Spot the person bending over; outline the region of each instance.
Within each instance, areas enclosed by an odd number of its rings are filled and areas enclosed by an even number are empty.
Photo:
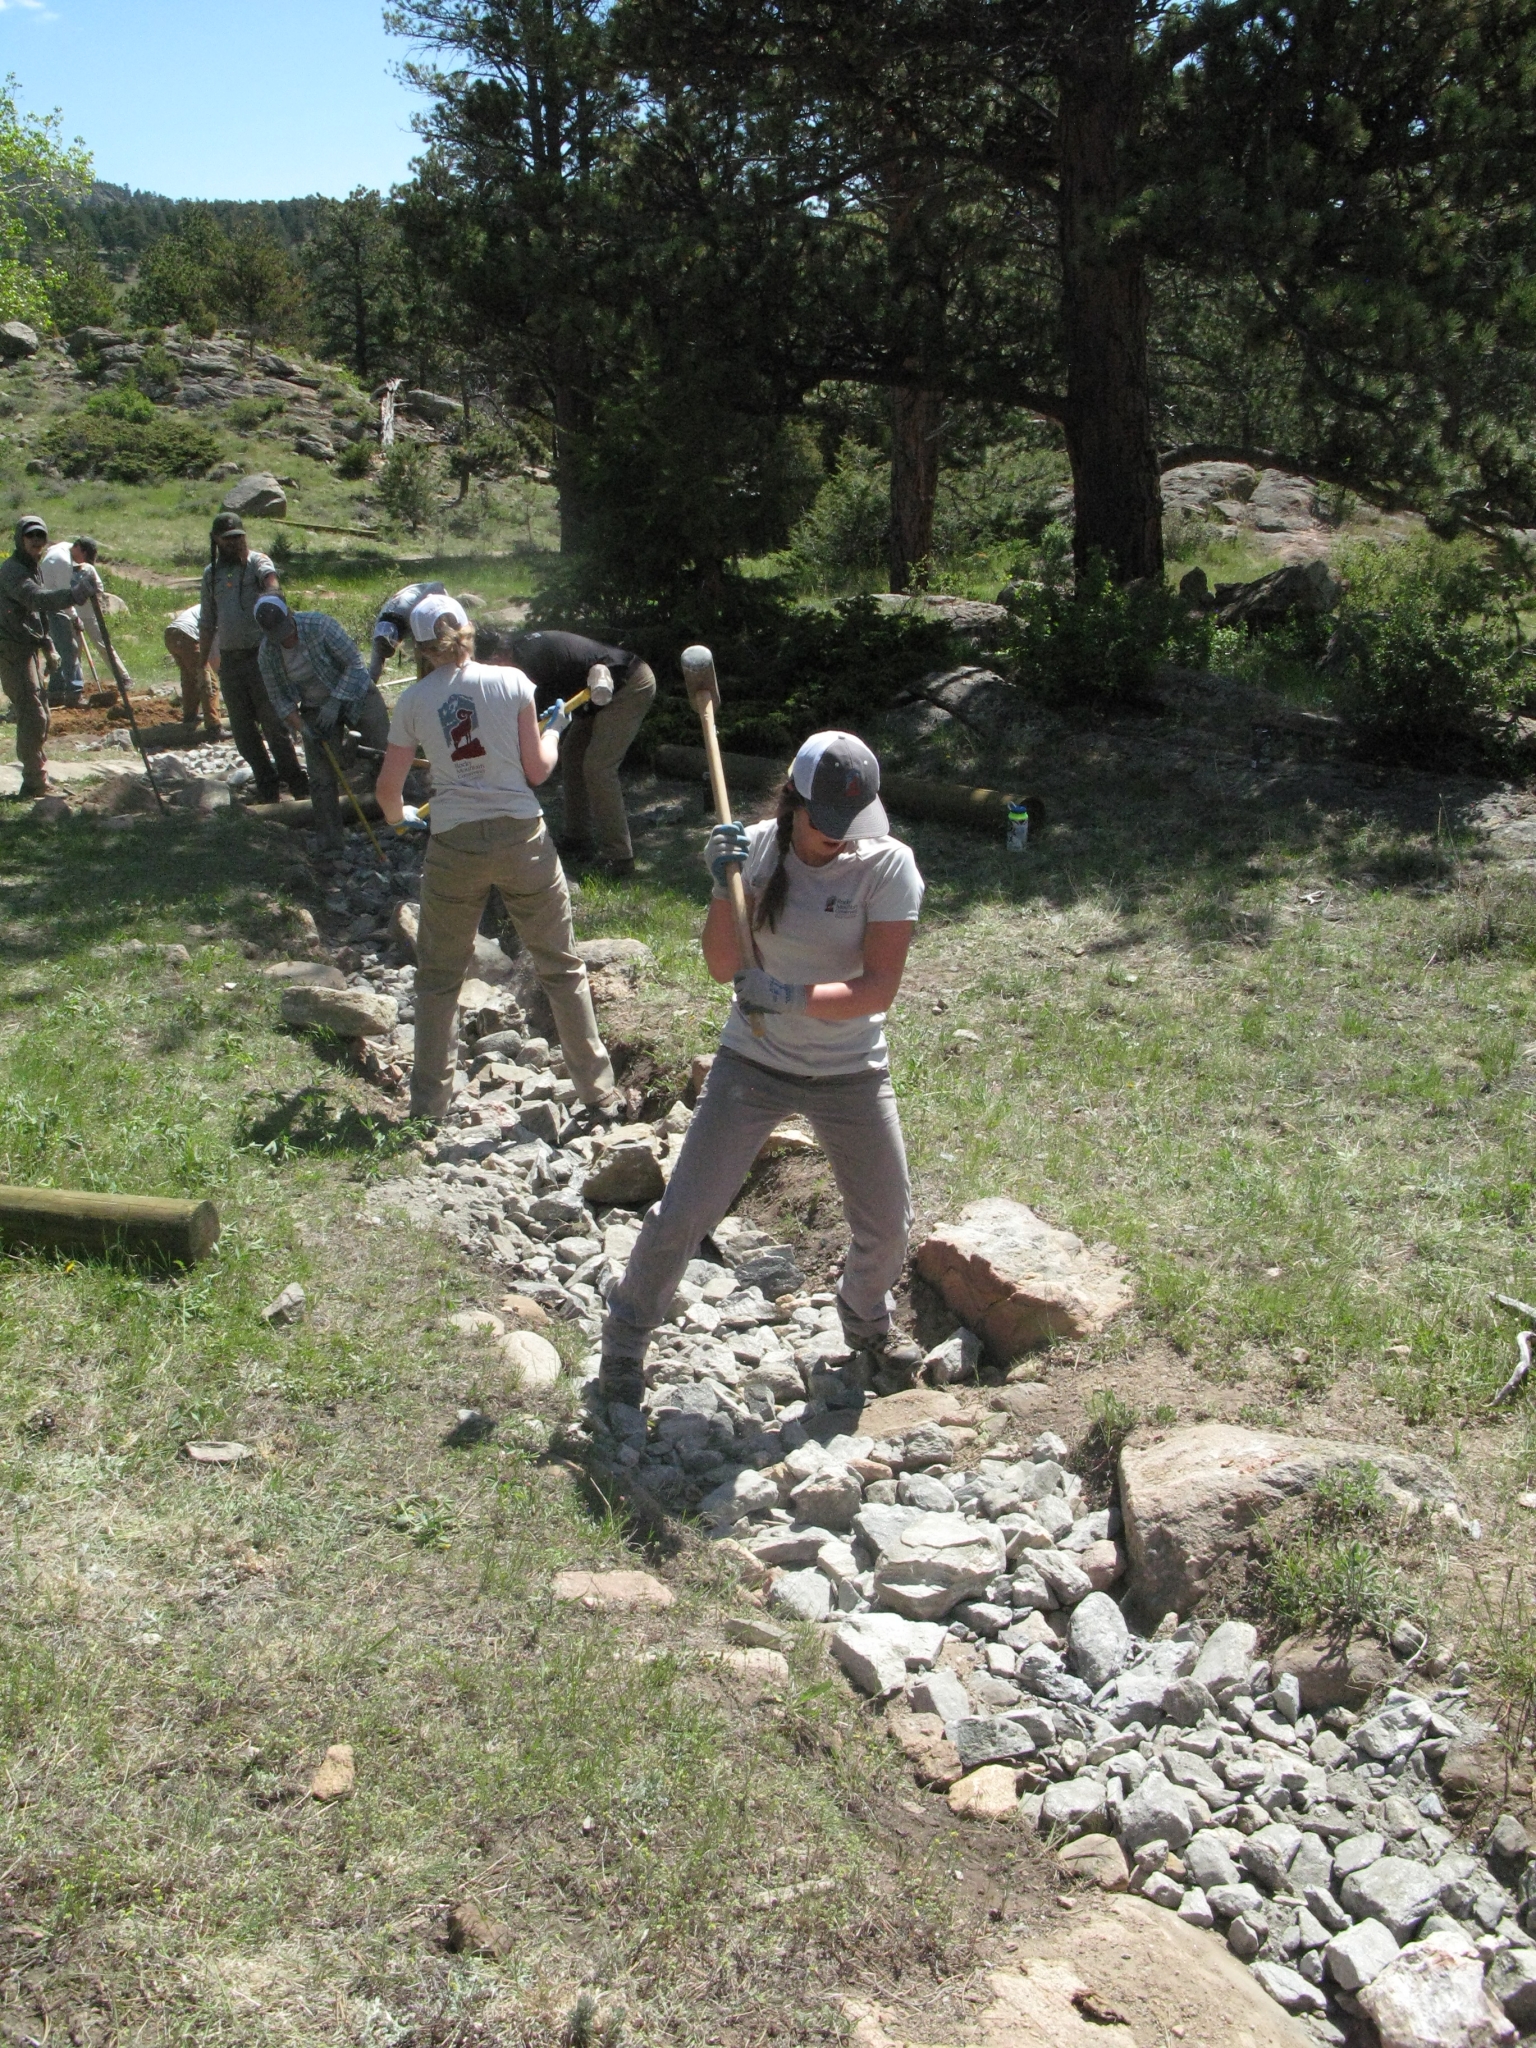
[[[409,621],[421,676],[396,702],[376,794],[386,819],[395,829],[425,829],[425,821],[402,802],[405,779],[420,745],[431,768],[430,838],[423,875],[415,986],[415,1040],[409,1113],[435,1123],[451,1102],[457,1001],[488,895],[497,888],[550,1003],[569,1075],[582,1102],[606,1117],[619,1103],[611,1062],[598,1031],[585,967],[576,951],[566,881],[533,791],[553,772],[567,715],[557,704],[547,732],[540,734],[533,683],[518,670],[473,662],[474,635],[465,612],[451,596],[436,594],[422,599]]]
[[[612,698],[604,707],[589,702],[577,710],[561,758],[564,819],[561,852],[569,859],[595,858],[602,871],[618,878],[634,872],[633,845],[618,771],[656,696],[656,679],[649,665],[636,653],[561,630],[515,634],[510,642],[513,659],[533,680],[544,699],[574,697],[587,687],[589,672],[597,663],[609,668],[616,689]]]
[[[388,712],[377,686],[370,682],[356,646],[339,622],[320,611],[293,611],[275,591],[257,598],[253,612],[264,637],[258,653],[262,679],[275,709],[295,738],[302,738],[320,848],[334,854],[345,845],[336,756],[350,728],[376,756],[383,754],[389,729]]]
[[[716,886],[702,935],[703,958],[715,980],[734,982],[735,1001],[666,1193],[646,1217],[622,1278],[608,1295],[598,1386],[603,1401],[639,1408],[644,1394],[643,1362],[653,1330],[667,1315],[687,1264],[730,1207],[772,1128],[790,1113],[807,1117],[836,1177],[851,1237],[836,1302],[848,1347],[867,1356],[877,1389],[891,1392],[914,1381],[923,1353],[892,1328],[893,1290],[903,1268],[911,1219],[910,1185],[883,1024],[900,984],[924,886],[910,848],[889,834],[875,755],[853,734],[823,731],[799,748],[773,817],[748,829],[735,821],[712,830],[704,854]],[[743,971],[728,892],[730,867],[739,862],[750,909],[758,963]]]

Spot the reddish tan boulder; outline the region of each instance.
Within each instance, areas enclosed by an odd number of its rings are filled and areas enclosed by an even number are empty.
[[[1397,1667],[1389,1651],[1375,1638],[1361,1634],[1345,1641],[1318,1635],[1293,1637],[1279,1647],[1271,1661],[1274,1677],[1294,1675],[1299,1683],[1303,1710],[1321,1713],[1335,1706],[1359,1708],[1377,1688],[1393,1680]]]
[[[1120,1456],[1120,1489],[1133,1604],[1141,1619],[1155,1622],[1170,1610],[1187,1617],[1208,1596],[1226,1592],[1231,1573],[1247,1554],[1253,1530],[1277,1509],[1308,1494],[1324,1474],[1344,1466],[1373,1465],[1381,1490],[1395,1506],[1412,1510],[1422,1503],[1436,1508],[1455,1498],[1451,1476],[1431,1459],[1365,1444],[1304,1438],[1210,1422],[1175,1431],[1147,1445],[1127,1444]]]
[[[956,1221],[941,1225],[916,1249],[914,1267],[997,1358],[1007,1359],[1057,1338],[1082,1339],[1098,1333],[1132,1298],[1123,1269],[1071,1233],[1050,1226],[1024,1205],[1002,1197],[967,1204]]]
[[[957,1750],[945,1735],[943,1719],[935,1714],[913,1713],[894,1706],[887,1716],[888,1731],[912,1766],[919,1783],[945,1790],[961,1778],[963,1770]]]
[[[588,1608],[629,1609],[643,1607],[669,1607],[675,1598],[670,1588],[650,1574],[638,1571],[591,1572],[571,1570],[558,1573],[553,1581],[556,1599],[579,1602]]]

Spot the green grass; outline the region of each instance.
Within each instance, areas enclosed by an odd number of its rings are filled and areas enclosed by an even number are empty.
[[[881,1815],[911,1782],[808,1637],[796,1641],[783,1694],[753,1704],[715,1672],[722,1618],[744,1600],[706,1547],[684,1537],[643,1552],[610,1502],[550,1448],[572,1394],[521,1405],[493,1349],[448,1329],[451,1311],[497,1302],[504,1283],[467,1267],[450,1245],[370,1212],[378,1103],[277,1020],[277,999],[243,949],[291,944],[278,895],[291,857],[231,819],[103,834],[85,822],[48,830],[0,817],[0,1179],[213,1197],[224,1224],[216,1254],[193,1273],[161,1279],[109,1261],[13,1255],[0,1262],[0,1776],[14,1789],[3,1818],[4,2028],[18,2038],[65,2026],[180,2045],[440,2039],[445,2012],[501,2041],[552,2042],[594,1985],[644,2041],[762,2038],[789,2013],[824,2014],[852,1953],[893,1969],[965,1967],[974,1928],[937,1873],[970,1856],[943,1832],[896,1856]],[[641,1564],[665,1574],[678,1598],[665,1617],[603,1617],[552,1599],[555,1570]],[[515,1951],[499,1963],[443,1951],[443,1913],[465,1896],[517,1928]],[[327,1101],[336,1143],[263,1148],[250,1133],[274,1099]],[[324,1810],[303,1797],[311,1773],[334,1742],[354,1747],[356,1796]],[[180,1447],[205,1436],[237,1436],[255,1455],[236,1469],[194,1469]],[[306,1321],[274,1331],[260,1308],[295,1278],[310,1297]],[[500,1418],[489,1440],[457,1449],[444,1442],[466,1401]],[[770,1908],[752,1896],[809,1877],[834,1884]],[[179,938],[194,948],[190,967],[167,969],[153,945]]]

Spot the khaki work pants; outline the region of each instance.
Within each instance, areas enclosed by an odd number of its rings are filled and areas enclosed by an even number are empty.
[[[212,738],[219,735],[219,711],[211,672],[201,657],[200,644],[196,638],[173,626],[166,629],[164,643],[179,672],[181,687],[181,719],[184,724],[193,724],[201,714],[205,733]]]
[[[14,709],[16,722],[16,750],[22,773],[21,794],[31,796],[43,795],[47,784],[46,738],[49,730],[48,685],[46,655],[41,647],[32,650],[12,642],[0,643],[0,685]]]
[[[608,706],[589,716],[578,713],[561,741],[561,758],[565,837],[575,844],[595,842],[597,853],[607,859],[631,860],[632,843],[618,770],[654,700],[657,686],[648,664],[636,662],[630,672],[630,678]]]
[[[542,818],[499,817],[466,823],[431,835],[424,868],[415,983],[414,1059],[409,1113],[437,1121],[450,1105],[455,1055],[454,1029],[458,995],[471,961],[482,912],[492,888],[498,890],[552,1008],[568,1072],[583,1103],[602,1102],[616,1091],[613,1070],[596,1023],[585,966],[576,952],[566,880]]]

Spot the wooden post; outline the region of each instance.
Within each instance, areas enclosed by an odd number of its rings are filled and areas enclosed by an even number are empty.
[[[219,1212],[212,1202],[128,1196],[0,1185],[0,1243],[91,1253],[117,1250],[161,1263],[191,1266],[209,1251],[220,1234]]]

